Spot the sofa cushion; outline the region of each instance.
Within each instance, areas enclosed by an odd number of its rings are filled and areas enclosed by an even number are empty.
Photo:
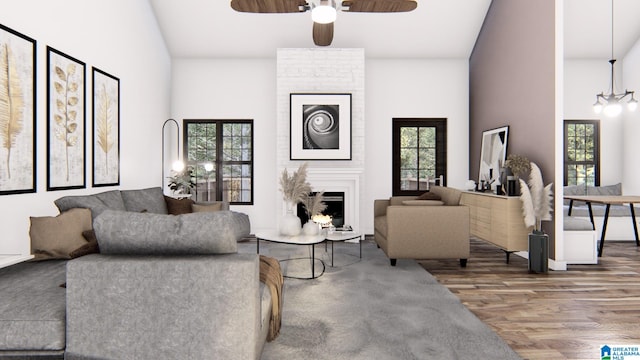
[[[586,186],[583,184],[579,185],[575,185],[565,186],[563,189],[563,194],[566,195],[586,195],[587,193]],[[567,205],[569,204],[570,200],[564,200],[564,204]]]
[[[588,186],[587,189],[587,195],[603,195],[601,196],[612,195],[616,196],[618,195],[622,195],[622,192],[621,183],[618,183],[614,185],[604,186]]]
[[[192,205],[193,212],[212,212],[221,211],[222,209],[222,203],[208,204],[209,205],[201,204],[196,204],[198,203]]]
[[[134,190],[125,190],[121,191],[121,194],[126,210],[132,212],[141,212],[145,211],[150,213],[163,214],[168,214],[167,207],[162,189],[158,187]]]
[[[195,202],[189,198],[182,198],[180,199],[167,196],[164,196],[168,214],[175,215],[179,215],[193,212],[192,206]]]
[[[0,355],[3,350],[44,351],[57,351],[65,349],[65,289],[59,286],[65,282],[65,270],[67,261],[61,260],[52,260],[40,262],[24,262],[0,269],[0,294],[2,294],[0,304]],[[16,358],[27,359],[32,357],[25,356]]]
[[[66,196],[55,200],[54,203],[61,213],[74,208],[81,208],[90,209],[92,218],[96,217],[105,210],[109,209],[109,206],[100,198],[96,194],[92,195]],[[102,197],[104,198],[108,198],[108,202],[113,205],[118,203],[109,196]],[[124,202],[120,208],[112,208],[115,210],[124,210]]]
[[[215,205],[220,204],[220,209],[223,210],[230,210],[229,205],[230,204],[226,201],[195,201],[194,204],[199,205]]]
[[[460,204],[460,200],[462,193],[460,190],[448,187],[436,186],[432,186],[430,191],[440,196],[445,205],[450,206],[456,206]]]
[[[91,210],[82,208],[74,208],[60,214],[55,217],[30,217],[31,224],[29,232],[31,243],[31,251],[34,256],[34,260],[61,259],[71,259],[71,253],[87,244],[87,240],[82,235],[83,231],[91,230],[92,226]]]
[[[444,202],[439,200],[405,200],[404,202],[403,200],[403,205],[414,206],[439,206],[444,205]]]
[[[126,212],[107,210],[95,219],[94,228],[101,254],[140,254],[165,255],[188,254],[221,254],[237,252],[237,244],[238,236],[237,231],[234,227],[234,213],[230,211],[225,211],[185,214],[173,216],[149,213]]]
[[[417,198],[419,200],[441,200],[441,198],[439,195],[429,191],[428,191],[424,193]]]
[[[563,224],[563,230],[568,231],[593,231],[593,227],[592,223],[588,220],[572,217],[565,217]]]

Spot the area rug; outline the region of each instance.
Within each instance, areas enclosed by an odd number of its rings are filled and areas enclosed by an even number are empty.
[[[331,267],[331,247],[326,253],[324,244],[316,245],[315,254],[326,266],[325,272],[316,279],[306,280],[286,278],[284,284],[284,300],[280,335],[273,341],[266,344],[262,354],[263,360],[302,359],[512,359],[521,359],[505,342],[461,304],[457,297],[414,261],[399,260],[396,267],[391,267],[384,253],[370,240],[362,243],[362,260],[358,256],[358,244],[336,243],[334,250],[334,267]],[[260,242],[260,253],[280,259],[303,258],[309,255],[309,247]],[[284,274],[298,276],[310,271],[310,262],[306,260],[281,261]],[[240,243],[240,252],[255,251],[255,242]],[[316,271],[322,270],[322,264],[316,260]]]

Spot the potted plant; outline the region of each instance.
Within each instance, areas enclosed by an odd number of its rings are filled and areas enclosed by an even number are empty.
[[[520,177],[530,171],[530,162],[528,158],[522,155],[514,154],[509,154],[504,164],[504,176],[501,178],[502,184],[506,185],[505,193],[509,196],[514,196],[519,194],[518,190]]]
[[[280,189],[282,192],[286,208],[286,213],[281,219],[279,228],[282,235],[294,236],[299,234],[302,228],[300,218],[292,212],[299,203],[303,202],[308,196],[311,191],[311,187],[306,178],[307,163],[305,162],[295,171],[290,175],[286,168],[283,171],[280,178]]]
[[[191,195],[193,190],[195,187],[195,183],[193,180],[193,172],[191,167],[186,167],[181,171],[172,171],[172,175],[167,179],[169,180],[168,185],[169,189],[171,190],[173,195],[178,195],[178,197],[187,197]]]
[[[552,189],[553,182],[544,187],[541,171],[534,162],[530,162],[530,168],[528,185],[524,180],[519,179],[521,191],[521,198],[525,226],[532,228],[532,233],[528,235],[529,245],[529,271],[546,273],[548,270],[548,235],[543,232],[542,227],[542,221],[548,221],[552,220]]]

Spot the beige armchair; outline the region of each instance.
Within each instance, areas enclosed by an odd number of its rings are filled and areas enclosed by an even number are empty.
[[[470,253],[469,207],[460,204],[461,191],[452,188],[432,186],[430,192],[440,197],[442,201],[428,200],[417,200],[417,197],[399,196],[374,201],[374,217],[375,241],[390,259],[391,266],[395,266],[397,259],[428,259],[459,258],[461,267],[465,267]]]

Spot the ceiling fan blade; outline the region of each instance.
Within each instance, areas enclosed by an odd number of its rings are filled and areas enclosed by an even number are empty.
[[[417,8],[417,0],[342,0],[342,10],[348,12],[408,12]]]
[[[320,46],[329,46],[332,42],[334,31],[334,23],[321,24],[314,21],[313,26],[313,38],[315,45]]]
[[[231,0],[231,6],[235,11],[253,13],[292,13],[303,12],[309,9],[309,6],[305,0]]]

